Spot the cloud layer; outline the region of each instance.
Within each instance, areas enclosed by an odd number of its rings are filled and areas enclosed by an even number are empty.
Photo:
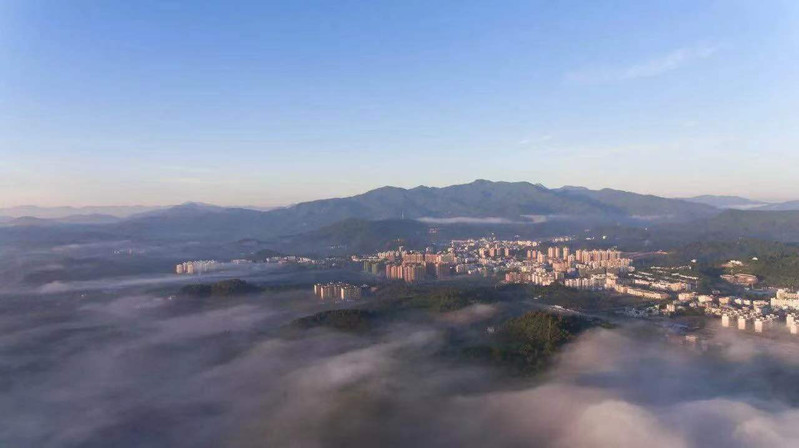
[[[145,294],[75,300],[46,296],[33,308],[28,301],[3,300],[0,327],[3,399],[0,403],[0,444],[7,446],[302,446],[387,446],[702,447],[707,446],[756,447],[795,446],[799,436],[799,389],[799,359],[794,341],[743,337],[737,332],[720,332],[713,337],[709,352],[666,341],[650,327],[636,326],[590,332],[566,348],[550,372],[532,380],[510,377],[496,369],[452,362],[438,355],[447,342],[448,327],[471,326],[476,329],[498,312],[496,307],[482,305],[444,315],[437,319],[399,322],[376,334],[362,337],[314,329],[291,337],[277,330],[292,318],[310,313],[318,306],[305,294],[293,292],[202,305],[181,303]]]

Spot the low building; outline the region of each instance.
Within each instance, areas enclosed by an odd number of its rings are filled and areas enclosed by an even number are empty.
[[[770,302],[772,307],[776,309],[799,309],[799,293],[788,292],[787,290],[781,289],[776,292],[776,297],[772,298]]]
[[[731,274],[721,275],[721,278],[728,282],[739,285],[751,287],[759,282],[757,276],[749,274],[737,273],[739,274]]]
[[[722,326],[726,328],[730,327],[730,315],[726,314],[723,314],[721,318],[721,322]]]
[[[747,326],[747,321],[745,317],[743,316],[739,316],[737,321],[738,329],[741,330],[746,330]]]
[[[628,295],[654,300],[663,300],[671,298],[668,293],[636,288],[629,287],[623,288],[623,293]]]

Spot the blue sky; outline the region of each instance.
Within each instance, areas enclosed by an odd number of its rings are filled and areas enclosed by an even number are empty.
[[[232,205],[277,205],[312,199],[353,194],[380,186],[442,186],[481,178],[622,189],[663,195],[736,194],[771,200],[798,199],[799,131],[799,2],[787,1],[439,1],[271,1],[5,1],[0,4],[0,207],[27,204],[52,205],[167,204],[190,200]]]

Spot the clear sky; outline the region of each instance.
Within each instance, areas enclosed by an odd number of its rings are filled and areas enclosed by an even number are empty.
[[[442,186],[478,178],[614,188],[664,195],[737,194],[764,199],[799,199],[799,1],[484,1],[183,1],[7,0],[0,2],[0,207],[25,204],[54,205],[169,204],[191,200],[233,205],[275,205],[362,192],[380,186]]]

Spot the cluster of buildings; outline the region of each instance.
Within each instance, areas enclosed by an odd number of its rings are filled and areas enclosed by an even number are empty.
[[[790,292],[784,289],[779,289],[776,293],[775,297],[771,299],[771,306],[776,309],[792,309],[799,310],[799,292]]]
[[[220,263],[215,260],[197,260],[195,261],[187,261],[176,265],[175,270],[176,274],[181,275],[197,275],[222,269],[222,263]]]
[[[702,310],[704,314],[720,318],[723,327],[732,328],[759,333],[783,326],[780,322],[793,334],[799,334],[799,293],[790,292],[780,289],[773,298],[752,299],[732,296],[708,295],[702,295],[692,292],[684,292],[679,294],[677,299],[666,305],[664,313],[669,314],[692,308]]]
[[[632,286],[651,290],[675,293],[692,291],[699,279],[698,277],[691,277],[676,273],[666,274],[654,270],[651,272],[640,271],[630,274],[630,281]]]
[[[213,272],[245,268],[256,269],[263,263],[256,263],[250,260],[244,259],[236,259],[226,262],[222,262],[215,260],[205,260],[187,261],[176,265],[175,270],[176,274],[181,275],[198,275]]]
[[[540,285],[548,285],[569,280],[569,284],[581,288],[597,288],[604,280],[593,277],[599,275],[627,273],[632,271],[632,260],[625,258],[618,250],[574,250],[562,244],[571,241],[571,237],[559,237],[546,241],[516,240],[497,240],[492,238],[453,240],[447,250],[437,251],[432,248],[417,252],[403,250],[382,252],[361,258],[354,257],[354,261],[362,261],[364,271],[391,279],[401,279],[408,282],[444,278],[461,275],[480,275],[485,276],[504,275],[506,281],[512,283],[528,283]]]
[[[689,292],[695,289],[699,279],[698,277],[686,275],[679,272],[675,272],[670,268],[663,268],[654,266],[648,271],[630,271],[624,277],[608,275],[603,289],[612,290],[618,293],[642,298],[648,300],[666,300],[671,299],[678,294]]]
[[[660,291],[655,291],[648,289],[632,287],[621,284],[617,284],[609,288],[621,294],[637,297],[648,300],[665,300],[671,297],[668,293]]]
[[[603,274],[595,274],[588,277],[583,277],[564,279],[563,283],[566,287],[583,290],[597,290],[606,289],[608,282],[608,276]]]
[[[437,253],[430,251],[420,252],[408,251],[401,248],[397,251],[382,252],[363,259],[354,258],[355,261],[363,261],[363,271],[394,280],[402,280],[411,283],[432,279],[441,279],[448,278],[452,274],[455,258],[452,253]]]
[[[513,271],[505,273],[505,281],[509,283],[527,283],[545,286],[555,283],[560,283],[567,287],[582,290],[611,290],[618,293],[642,298],[648,300],[667,300],[682,292],[692,291],[699,281],[698,277],[675,272],[668,268],[652,267],[651,272],[637,271],[631,266],[633,260],[623,257],[620,252],[613,250],[588,250],[571,252],[566,248],[550,248],[546,251],[532,251],[527,255],[535,259],[538,264],[533,266],[533,270],[527,270],[527,266],[523,266],[517,271]]]
[[[401,280],[411,283],[434,279],[444,279],[449,277],[454,273],[457,257],[451,251],[443,252],[436,252],[429,248],[425,252],[413,251],[407,251],[400,246],[399,250],[382,252],[363,258],[354,257],[353,261],[363,261],[363,271],[394,280]]]
[[[634,271],[631,259],[623,257],[620,251],[614,250],[580,250],[572,251],[568,246],[563,247],[550,247],[545,250],[528,250],[525,259],[519,269],[522,274],[521,282],[527,282],[524,273],[533,273],[529,282],[542,285],[573,280],[578,281],[568,281],[567,286],[583,289],[592,289],[603,288],[603,282],[608,274],[618,275]],[[512,276],[506,280],[517,282],[517,276]]]
[[[179,275],[198,275],[213,272],[237,269],[237,270],[246,269],[256,271],[260,269],[264,269],[271,264],[280,264],[319,265],[323,266],[329,264],[329,260],[316,260],[311,258],[287,255],[266,258],[262,261],[255,261],[247,259],[236,259],[229,261],[205,260],[200,260],[188,261],[180,263],[175,266],[175,273]]]
[[[566,271],[570,268],[578,266],[583,269],[594,270],[603,269],[622,270],[631,266],[633,260],[622,257],[620,252],[616,250],[579,250],[573,251],[567,246],[563,247],[551,246],[545,251],[532,249],[527,251],[526,256],[527,260],[533,260],[539,264],[550,263],[560,271]]]
[[[566,279],[562,283],[567,287],[585,290],[611,290],[618,293],[642,298],[648,300],[665,300],[672,297],[668,291],[672,291],[676,290],[677,286],[670,283],[662,284],[656,281],[650,282],[642,282],[640,278],[636,278],[628,276],[622,277],[612,273],[605,274],[593,274],[587,277],[582,277]],[[691,284],[683,284],[679,289],[691,289]]]
[[[512,266],[512,270],[505,273],[505,282],[510,283],[523,283],[546,286],[556,283],[561,283],[568,287],[587,290],[599,290],[614,287],[617,283],[618,275],[626,274],[634,271],[631,259],[623,257],[620,251],[614,250],[572,250],[567,246],[562,247],[552,246],[545,250],[531,249],[526,251],[524,259]]]
[[[773,326],[778,319],[778,316],[773,314],[759,315],[754,315],[747,313],[734,310],[721,315],[721,322],[723,327],[735,327],[739,330],[749,330],[750,328],[757,333],[762,333],[765,329]],[[797,334],[798,330],[796,324],[794,323],[795,317],[789,314],[787,321],[787,326],[792,334]]]
[[[450,277],[452,269],[452,265],[445,263],[434,263],[430,262],[418,263],[403,263],[401,264],[389,264],[385,266],[385,275],[387,279],[402,280],[411,283],[422,281],[428,279],[444,279]]]
[[[299,256],[289,255],[284,255],[282,256],[277,256],[269,257],[264,259],[264,263],[290,264],[313,265],[324,264],[326,260],[317,260],[312,258]]]
[[[523,284],[531,284],[543,286],[548,286],[560,281],[564,280],[565,276],[563,272],[548,271],[544,268],[540,268],[533,271],[522,271],[524,270],[506,272],[504,278],[506,283]]]
[[[314,293],[320,300],[356,300],[362,298],[362,287],[346,283],[338,282],[324,283],[314,284]]]

